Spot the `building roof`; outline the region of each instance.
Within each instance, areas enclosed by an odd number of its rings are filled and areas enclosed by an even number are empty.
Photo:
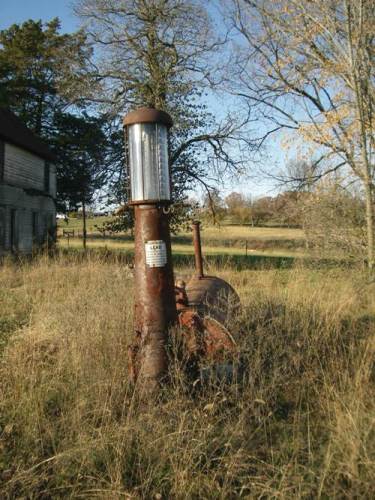
[[[55,157],[44,142],[29,129],[24,124],[16,115],[6,108],[0,107],[0,138],[29,151],[39,156],[44,159],[51,161],[55,161]]]

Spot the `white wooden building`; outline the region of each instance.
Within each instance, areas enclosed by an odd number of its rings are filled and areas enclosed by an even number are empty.
[[[56,227],[56,169],[54,163],[54,157],[45,144],[37,137],[12,113],[8,109],[0,108],[0,255],[8,252],[19,253],[31,253],[33,249],[43,244],[47,238],[54,238]]]

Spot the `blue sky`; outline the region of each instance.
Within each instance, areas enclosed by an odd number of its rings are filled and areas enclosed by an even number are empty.
[[[29,19],[41,19],[47,21],[55,17],[59,17],[62,22],[62,31],[67,32],[73,31],[77,28],[78,24],[72,13],[71,4],[71,0],[0,0],[0,29],[6,28],[15,23],[21,23]]]
[[[17,23],[21,23],[30,19],[48,21],[55,17],[59,17],[61,24],[61,32],[72,32],[79,28],[79,22],[75,17],[72,11],[72,0],[0,0],[0,30],[7,28],[12,24]],[[240,180],[226,180],[224,190],[222,185],[218,188],[223,191],[224,196],[234,191],[255,196],[275,194],[272,183],[268,180],[253,180],[244,178]],[[215,106],[214,99],[210,99],[210,103],[213,113],[221,115],[223,107],[223,103],[222,99],[218,98],[217,103],[217,109],[215,113]],[[271,145],[270,150],[272,152],[273,162],[280,155],[276,153],[278,149],[275,143],[275,147]]]

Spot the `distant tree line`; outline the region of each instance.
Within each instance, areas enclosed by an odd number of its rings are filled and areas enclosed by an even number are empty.
[[[341,255],[356,261],[363,261],[366,257],[367,246],[366,227],[366,202],[360,191],[342,188],[337,179],[331,176],[323,179],[311,189],[287,191],[274,196],[265,196],[256,198],[236,192],[231,193],[223,198],[216,192],[210,199],[206,196],[199,210],[199,216],[209,222],[214,218],[218,224],[241,224],[254,227],[261,226],[276,226],[303,229],[307,247],[312,251],[317,251],[320,256]]]
[[[201,214],[208,219],[215,219],[216,222],[222,222],[255,226],[270,225],[277,225],[289,227],[298,227],[302,225],[302,220],[299,208],[302,200],[309,195],[307,193],[292,191],[286,191],[275,196],[270,196],[254,197],[236,192],[231,193],[225,197],[221,197],[217,192],[211,196],[210,201],[207,196],[203,203]]]

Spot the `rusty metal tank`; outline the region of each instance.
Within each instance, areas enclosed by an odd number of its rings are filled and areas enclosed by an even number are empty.
[[[214,276],[202,276],[194,275],[186,285],[186,291],[189,307],[195,309],[202,318],[208,316],[213,318],[226,327],[230,326],[231,321],[240,308],[240,300],[238,295],[231,285],[224,280]]]
[[[203,272],[203,262],[202,258],[199,222],[193,222],[193,236],[196,268],[195,273],[187,283],[180,279],[176,280],[176,304],[180,325],[185,331],[185,339],[188,352],[192,355],[198,355],[206,359],[219,360],[225,352],[233,352],[236,348],[236,343],[229,330],[233,317],[238,313],[240,306],[240,300],[238,295],[230,284],[224,280],[215,276],[205,276]]]
[[[232,318],[238,311],[240,307],[240,300],[238,295],[231,285],[224,280],[215,276],[208,276],[204,275],[200,232],[200,222],[196,221],[193,224],[193,237],[195,261],[195,273],[186,285],[186,290],[189,306],[195,309],[202,317],[209,316],[213,318],[223,325],[228,326]]]

